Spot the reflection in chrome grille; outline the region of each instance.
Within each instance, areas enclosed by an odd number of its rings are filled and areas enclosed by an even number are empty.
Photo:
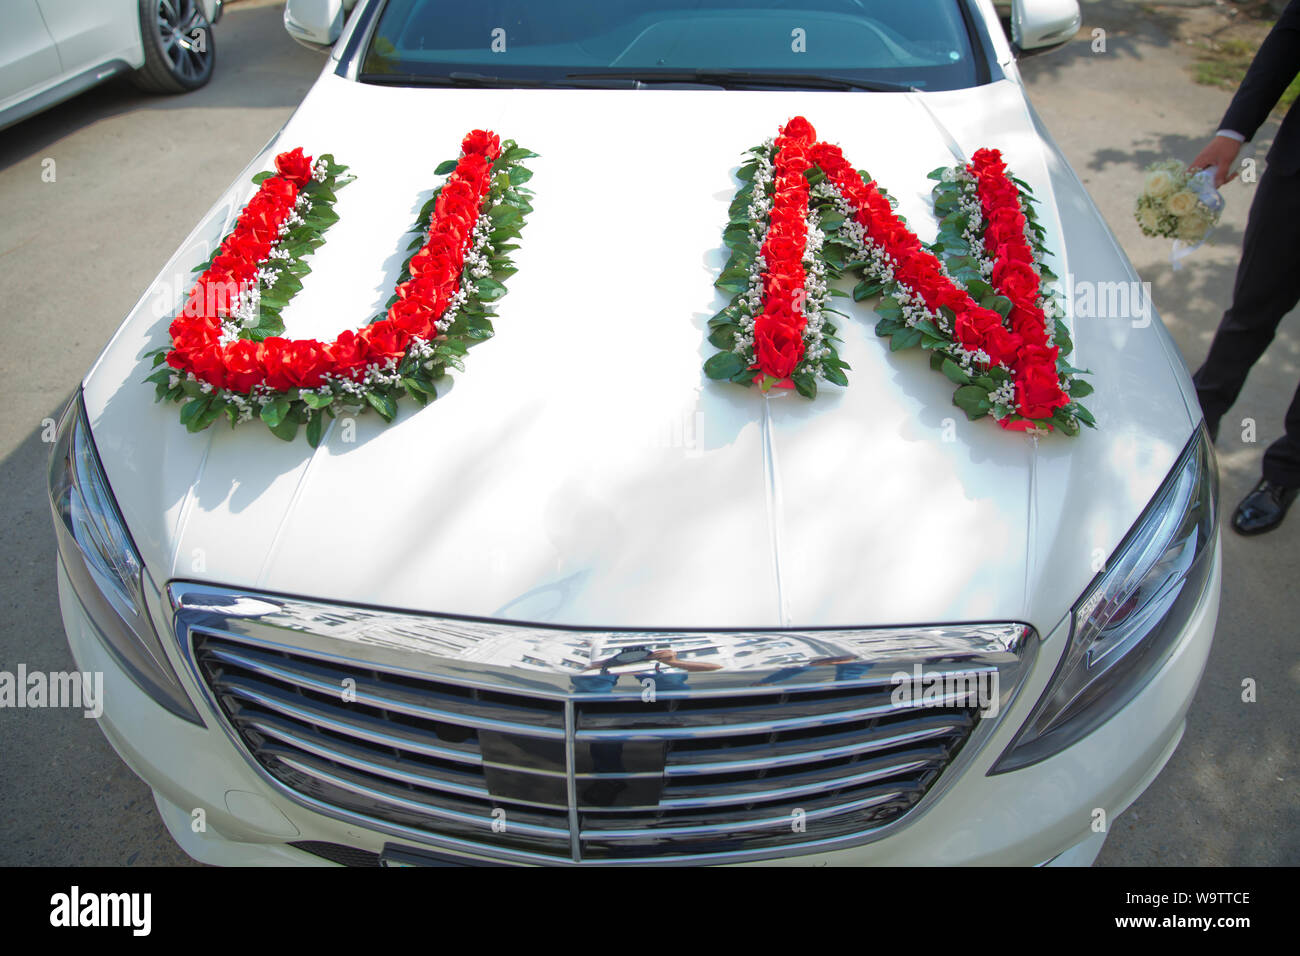
[[[309,652],[243,640],[233,632],[191,631],[197,669],[248,752],[277,782],[312,801],[426,836],[442,845],[491,856],[548,862],[697,859],[845,839],[893,822],[914,807],[967,740],[980,717],[972,706],[897,706],[885,672],[868,681],[860,663],[849,679],[806,687],[765,686],[760,678],[739,690],[701,688],[644,701],[642,697],[493,689],[448,677],[416,674],[313,650]]]

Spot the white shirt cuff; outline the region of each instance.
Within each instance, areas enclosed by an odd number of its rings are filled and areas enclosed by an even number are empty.
[[[1216,136],[1224,137],[1232,139],[1242,143],[1246,142],[1246,137],[1242,134],[1236,131],[1228,129],[1221,129],[1216,132]]]

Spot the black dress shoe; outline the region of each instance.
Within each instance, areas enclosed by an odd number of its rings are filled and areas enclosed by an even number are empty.
[[[1262,479],[1254,490],[1244,498],[1235,511],[1232,521],[1233,529],[1243,535],[1257,535],[1271,530],[1281,523],[1300,489],[1286,487]]]

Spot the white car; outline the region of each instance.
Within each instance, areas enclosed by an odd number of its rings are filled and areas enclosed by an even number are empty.
[[[199,88],[210,80],[215,62],[215,45],[210,27],[221,17],[223,0],[6,0],[0,15],[0,130],[118,75],[128,75],[143,90],[159,93],[183,93]]]
[[[50,471],[62,615],[78,667],[105,675],[102,730],[150,788],[172,837],[196,860],[234,864],[608,863],[1089,864],[1113,821],[1149,784],[1176,748],[1214,636],[1220,590],[1216,463],[1183,359],[1148,302],[1107,312],[1090,295],[1140,289],[1130,263],[1032,108],[990,2],[807,2],[759,11],[742,2],[508,3],[492,12],[439,0],[360,0],[347,18],[340,2],[288,2],[285,17],[296,37],[333,46],[322,74],[288,124],[196,227],[85,376],[62,421]],[[871,334],[891,310],[869,282],[836,320],[848,387],[825,382],[812,400],[758,372],[764,393],[706,343],[726,311],[727,248],[771,157],[793,164],[797,115],[843,149],[851,195],[865,166],[923,240],[957,243],[931,202],[973,182],[960,164],[991,146],[1038,201],[1042,247],[1030,266],[1065,282],[1072,363],[1089,371],[1092,428],[1014,431],[952,392],[966,373]],[[411,397],[358,414],[321,379],[247,399],[197,376],[174,338],[196,274],[226,268],[211,257],[261,189],[282,191],[314,241],[258,254],[292,289],[256,279],[285,334],[259,346],[226,317],[219,348],[288,364],[285,337],[333,339],[330,357],[426,272],[437,230],[460,229],[461,291],[486,298],[512,244],[495,332],[429,395],[423,371],[482,309],[460,294],[410,363],[364,366],[367,384],[396,368]],[[1079,26],[1077,4],[1016,0],[1019,45],[1057,42]],[[486,213],[457,220],[452,187],[429,199],[451,166],[459,194],[505,197]],[[824,207],[806,214],[809,235],[851,231]]]

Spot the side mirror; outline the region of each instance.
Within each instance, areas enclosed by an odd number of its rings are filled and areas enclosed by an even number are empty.
[[[1070,40],[1077,32],[1082,23],[1082,16],[1078,0],[1011,0],[1011,28],[1013,45],[1018,53],[1039,52],[1059,46]]]
[[[328,50],[338,39],[342,32],[344,20],[344,0],[287,0],[283,16],[285,29],[294,40],[309,48],[321,51]]]

